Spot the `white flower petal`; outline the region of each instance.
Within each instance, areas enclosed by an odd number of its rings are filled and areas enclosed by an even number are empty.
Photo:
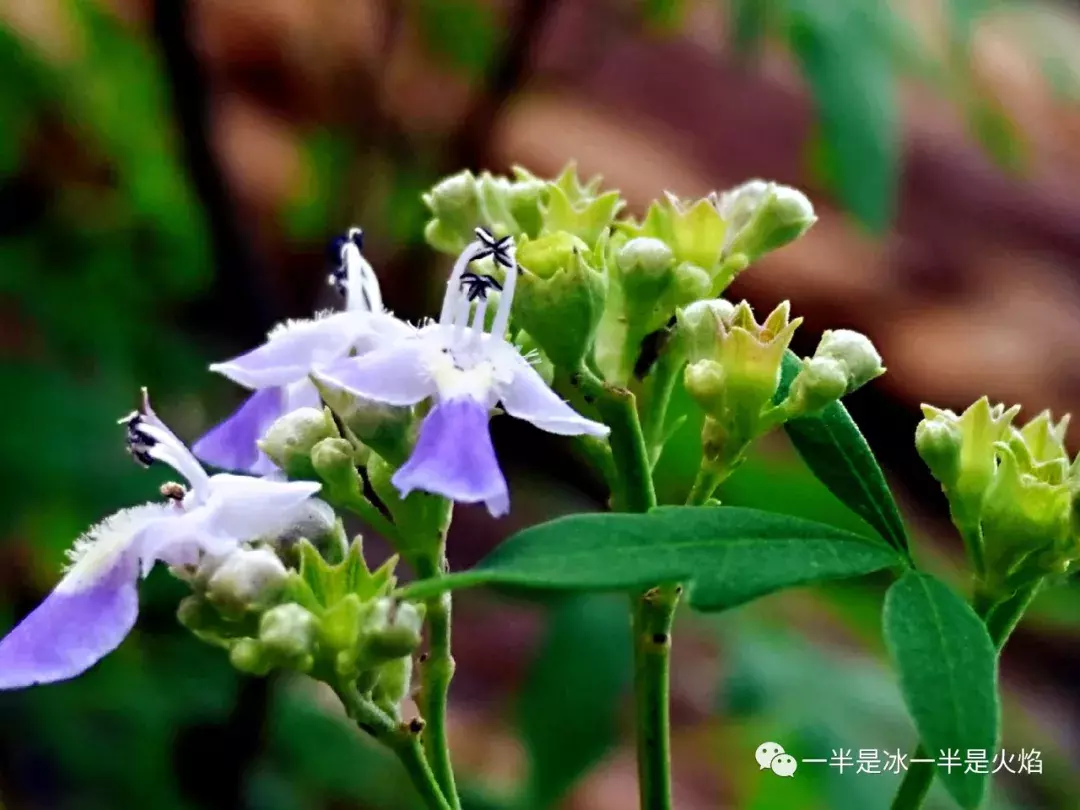
[[[308,509],[305,502],[322,487],[318,482],[302,481],[283,481],[220,473],[210,478],[210,496],[204,505],[205,515],[202,519],[206,532],[211,535],[235,538],[241,541],[254,539],[280,531]]]
[[[441,353],[438,345],[423,337],[413,337],[390,343],[363,356],[347,359],[315,372],[315,376],[327,384],[347,391],[363,398],[397,406],[408,406],[423,400],[436,391],[429,369],[431,358]]]
[[[501,345],[493,344],[487,349],[496,367],[496,390],[503,407],[507,413],[514,417],[525,420],[546,431],[560,435],[582,435],[606,436],[609,432],[609,427],[582,416],[550,389],[539,375],[511,345],[500,340]]]

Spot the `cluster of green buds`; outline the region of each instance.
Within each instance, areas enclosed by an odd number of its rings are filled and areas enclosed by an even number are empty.
[[[185,576],[194,591],[179,605],[179,620],[201,640],[228,650],[232,664],[241,671],[262,676],[273,670],[291,670],[306,673],[331,685],[355,683],[359,691],[395,719],[399,717],[399,704],[409,693],[413,653],[420,644],[424,605],[393,600],[395,557],[373,572],[364,563],[359,537],[346,547],[343,526],[338,522],[326,536],[331,543],[321,551],[306,539],[277,538],[274,542],[238,548],[223,559],[208,557]],[[336,556],[340,561],[332,565],[326,560]]]
[[[1071,461],[1064,443],[1069,416],[1056,423],[1046,410],[1020,428],[1013,423],[1020,407],[992,406],[984,396],[961,414],[923,405],[924,418],[916,429],[916,447],[948,499],[952,519],[964,540],[982,590],[1002,597],[1045,577],[1063,574],[1080,555],[1080,499],[1080,461]]]
[[[846,329],[826,332],[814,356],[800,361],[787,348],[801,319],[791,320],[786,302],[759,324],[748,304],[732,305],[720,297],[738,274],[764,255],[801,237],[817,221],[812,205],[801,191],[761,179],[693,200],[667,194],[651,204],[640,220],[622,215],[624,204],[617,192],[601,190],[600,178],[581,181],[572,165],[548,183],[518,168],[510,178],[464,172],[438,183],[424,198],[433,216],[425,231],[432,246],[452,253],[470,238],[470,227],[478,221],[497,234],[510,234],[517,240],[518,286],[512,309],[518,345],[534,349],[538,368],[554,370],[554,380],[594,377],[612,390],[628,390],[641,395],[646,442],[654,461],[667,437],[664,412],[674,382],[684,377],[687,390],[706,413],[703,441],[706,466],[726,474],[739,464],[752,440],[789,419],[814,414],[884,372],[880,356],[866,337]],[[659,358],[643,357],[646,344],[659,347]],[[790,375],[780,390],[785,362]],[[503,279],[496,266],[489,272]]]
[[[825,331],[813,356],[799,360],[787,348],[802,318],[791,319],[789,302],[780,303],[759,325],[747,301],[734,305],[723,299],[698,302],[679,311],[672,350],[684,352],[688,362],[685,372],[685,389],[706,414],[703,430],[703,465],[714,473],[726,475],[741,463],[750,444],[761,435],[791,419],[813,415],[885,372],[880,355],[866,336],[850,330]],[[781,389],[786,364],[791,371],[786,392]]]

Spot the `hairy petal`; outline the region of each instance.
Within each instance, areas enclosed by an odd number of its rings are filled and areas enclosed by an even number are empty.
[[[13,689],[65,680],[81,674],[106,655],[116,649],[133,627],[138,613],[137,572],[121,560],[104,577],[85,589],[66,589],[60,586],[0,642],[0,689]]]
[[[498,351],[496,362],[498,370],[497,391],[503,407],[511,416],[527,421],[544,430],[559,435],[580,435],[607,436],[610,428],[600,423],[583,417],[553,391],[530,365],[513,347],[507,345]]]
[[[144,536],[156,527],[171,523],[175,507],[163,504],[148,504],[117,513],[91,529],[78,540],[70,553],[71,563],[67,573],[51,594],[0,642],[0,689],[12,689],[64,680],[80,674],[118,646],[134,624],[138,609],[137,598],[138,560]]]
[[[281,388],[273,387],[256,391],[229,417],[209,431],[193,445],[192,451],[202,461],[222,469],[257,472],[256,467],[263,456],[257,445],[257,441],[262,438],[266,431],[285,411],[285,391]]]
[[[467,397],[438,402],[424,419],[416,446],[409,460],[393,475],[392,482],[405,497],[415,489],[440,495],[462,503],[484,502],[492,516],[499,517],[509,510],[508,488],[496,458],[488,427],[489,415],[486,405]]]
[[[246,353],[221,363],[211,364],[210,370],[221,374],[241,385],[254,389],[283,386],[305,378],[315,366],[331,362],[344,356],[363,334],[370,331],[365,324],[367,317],[362,313],[341,312],[327,317],[284,324],[272,333],[264,344]]]

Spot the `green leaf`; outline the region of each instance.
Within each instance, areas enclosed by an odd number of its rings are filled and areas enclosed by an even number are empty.
[[[531,668],[522,692],[519,715],[522,739],[531,763],[524,806],[539,809],[554,806],[574,783],[615,744],[618,736],[618,711],[630,679],[631,653],[625,600],[609,596],[592,596],[567,599],[553,609],[542,646]]]
[[[561,518],[516,533],[470,571],[441,579],[414,583],[401,593],[414,598],[444,589],[496,583],[535,588],[577,591],[630,590],[668,582],[687,582],[689,605],[705,612],[727,609],[786,587],[865,574],[903,563],[901,556],[882,544],[827,525],[775,513],[734,507],[663,507],[646,514],[583,514]]]
[[[841,501],[870,525],[892,546],[907,556],[909,543],[903,520],[880,467],[869,446],[843,404],[837,402],[827,406],[820,415],[791,420],[784,427],[797,451],[817,478]],[[789,350],[784,357],[781,380],[775,401],[779,402],[786,398],[790,386],[801,366],[801,360]]]
[[[845,206],[869,228],[881,232],[892,218],[900,147],[895,81],[891,43],[882,41],[888,23],[880,18],[890,12],[880,1],[860,4],[823,3],[816,0],[791,0],[788,19],[789,42],[813,93],[825,146],[833,157],[835,191]]]
[[[995,650],[984,625],[972,608],[949,588],[929,575],[909,570],[886,594],[883,616],[885,640],[900,677],[903,695],[926,749],[936,757],[941,752],[973,749],[994,750],[998,742],[1000,714]],[[963,769],[936,769],[952,797],[965,808],[977,808],[985,794],[988,780],[985,774],[965,773]]]

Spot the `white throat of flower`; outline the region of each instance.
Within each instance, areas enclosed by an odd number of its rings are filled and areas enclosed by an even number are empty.
[[[339,264],[329,278],[330,283],[335,285],[345,295],[347,311],[375,312],[383,312],[383,302],[377,277],[373,269],[362,254],[363,234],[361,228],[351,227],[341,241],[338,258]]]
[[[456,261],[448,281],[439,321],[440,327],[453,327],[454,343],[460,345],[479,342],[485,334],[498,339],[504,339],[508,327],[518,272],[513,238],[507,235],[498,240],[484,228],[476,228],[476,240],[467,245]],[[507,271],[505,283],[501,285],[494,277],[466,271],[472,262],[489,256]],[[492,289],[500,292],[498,307],[490,331],[485,332],[485,319],[489,302],[488,293]]]

